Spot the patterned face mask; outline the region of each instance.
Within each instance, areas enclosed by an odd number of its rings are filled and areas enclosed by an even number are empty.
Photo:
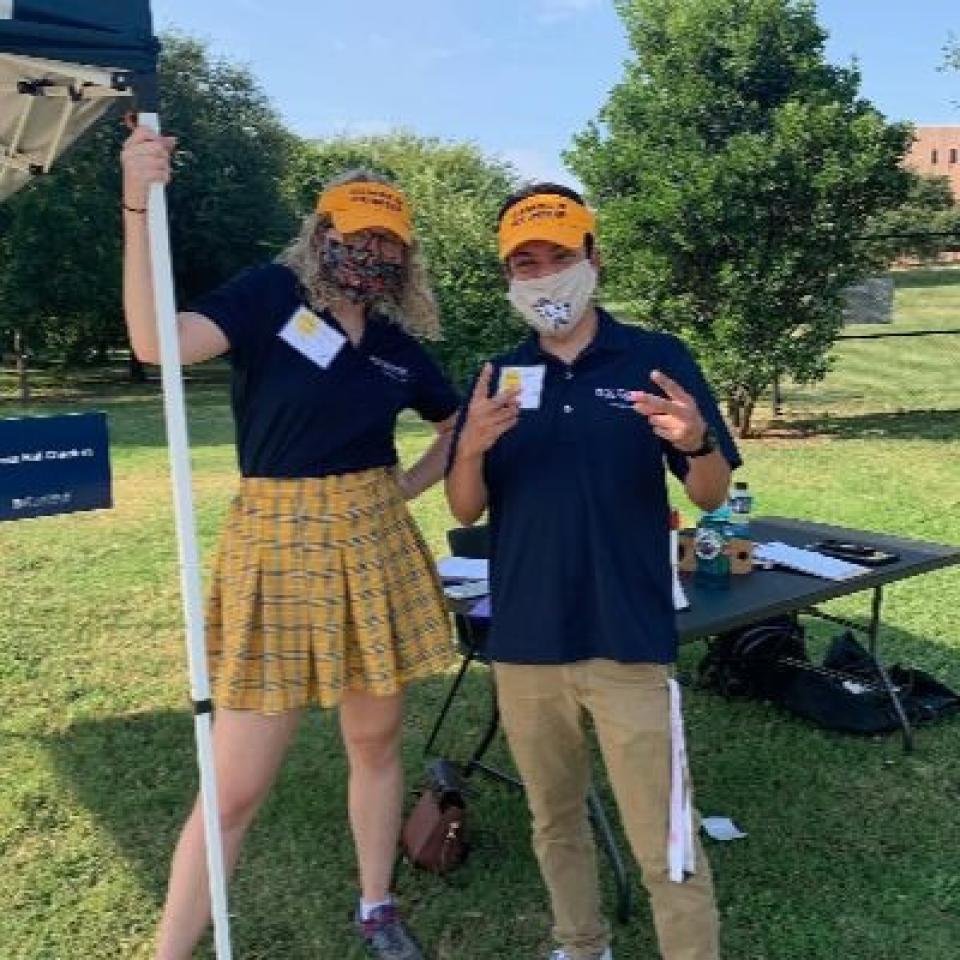
[[[545,277],[525,280],[513,279],[510,283],[508,296],[511,303],[524,318],[528,324],[540,333],[561,339],[571,335],[584,317],[597,283],[597,271],[589,260],[582,260],[559,272]]]
[[[369,302],[382,298],[399,300],[402,288],[404,272],[402,263],[387,262],[381,259],[377,252],[369,246],[360,248],[327,237],[322,248],[322,261],[327,272],[346,297],[354,302]]]

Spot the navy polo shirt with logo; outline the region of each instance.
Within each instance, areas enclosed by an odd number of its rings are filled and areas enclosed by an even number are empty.
[[[569,663],[597,657],[623,662],[673,663],[677,648],[669,557],[669,511],[665,464],[682,480],[688,459],[654,434],[645,417],[633,410],[627,394],[638,389],[661,393],[649,378],[652,370],[665,372],[695,398],[702,414],[717,435],[722,452],[734,468],[741,461],[705,379],[686,347],[676,337],[621,324],[600,310],[595,340],[569,366],[541,349],[536,336],[494,361],[493,388],[503,365],[545,365],[545,374],[539,408],[521,410],[518,424],[499,439],[484,458],[484,476],[490,501],[492,619],[486,652],[495,661],[519,663]]]
[[[305,301],[296,275],[283,265],[272,263],[248,270],[188,307],[217,323],[229,341],[232,370],[232,398],[240,471],[246,477],[319,477],[395,465],[398,461],[394,438],[397,416],[409,407],[429,421],[438,422],[451,417],[458,409],[460,398],[421,345],[397,325],[379,316],[369,318],[361,341],[354,347],[348,340],[325,370],[279,336],[280,332]],[[333,315],[324,311],[322,320],[342,333]]]

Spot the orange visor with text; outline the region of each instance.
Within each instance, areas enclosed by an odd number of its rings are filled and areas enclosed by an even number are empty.
[[[339,185],[324,191],[319,197],[317,203],[317,214],[329,214],[336,230],[344,235],[366,229],[379,228],[391,231],[406,244],[410,244],[412,233],[412,218],[410,206],[403,194],[391,186],[375,182],[353,182]]]
[[[500,223],[498,235],[500,260],[504,260],[521,245],[532,240],[548,241],[572,249],[579,249],[583,244],[586,233],[595,235],[596,223],[594,214],[584,206],[565,196],[554,194],[536,194],[521,201],[508,209]]]

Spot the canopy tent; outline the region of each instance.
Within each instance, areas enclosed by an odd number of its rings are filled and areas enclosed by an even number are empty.
[[[49,172],[54,160],[92,125],[115,100],[130,97],[135,87],[150,100],[149,109],[155,109],[155,84],[158,44],[152,33],[149,5],[144,2],[117,3],[112,0],[80,0],[68,3],[57,0],[0,0],[0,201],[27,183],[31,177]]]
[[[56,159],[120,98],[136,103],[140,123],[159,131],[157,72],[159,45],[153,33],[149,0],[0,0],[0,203],[36,177],[49,172]],[[205,656],[199,555],[197,544],[165,197],[162,184],[152,185],[148,212],[153,289],[161,352],[161,367],[180,561],[181,582],[195,726],[217,960],[230,957],[229,929],[211,737],[211,706]],[[103,162],[116,163],[112,155]]]

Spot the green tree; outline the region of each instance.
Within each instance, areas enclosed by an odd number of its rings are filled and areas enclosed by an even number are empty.
[[[482,359],[515,343],[523,333],[509,309],[495,246],[496,213],[501,201],[516,187],[516,177],[510,166],[485,157],[471,144],[450,144],[400,131],[387,136],[336,139],[303,144],[291,164],[288,177],[288,193],[302,214],[311,210],[326,179],[351,167],[365,167],[392,177],[407,194],[413,206],[417,229],[440,306],[444,338],[432,349],[453,379],[464,385]]]
[[[298,141],[285,127],[248,68],[211,56],[200,41],[174,34],[162,37],[161,118],[166,133],[178,136],[173,185],[169,192],[171,240],[178,297],[182,303],[217,284],[243,267],[272,256],[291,236],[297,224],[283,188],[284,177]]]
[[[924,261],[934,260],[943,251],[960,249],[960,207],[955,201],[949,179],[943,176],[914,175],[908,195],[902,204],[880,215],[870,223],[866,236],[876,238],[877,249],[888,259],[903,258],[914,258]]]
[[[198,40],[170,34],[162,39],[160,116],[165,130],[179,137],[174,184],[167,194],[175,280],[181,302],[216,284],[241,267],[272,254],[290,234],[295,222],[280,186],[294,142],[248,70],[211,57]],[[4,258],[0,264],[0,337],[9,344],[16,330],[32,351],[71,363],[94,360],[125,341],[121,307],[121,250],[119,150],[126,133],[115,113],[82,140],[53,171],[5,204]]]
[[[6,204],[6,249],[0,270],[0,324],[8,344],[13,338],[31,355],[46,353],[72,363],[87,361],[117,342],[123,330],[119,309],[120,288],[119,263],[120,238],[118,210],[119,180],[116,159],[122,137],[116,122],[103,121],[51,176],[33,184]]]
[[[828,353],[841,325],[840,290],[878,266],[878,254],[857,240],[871,218],[903,200],[910,178],[898,165],[910,141],[909,127],[890,124],[860,95],[858,70],[828,65],[824,59],[825,33],[817,23],[812,0],[616,0],[634,55],[597,119],[576,140],[566,157],[599,208],[607,271],[606,291],[646,324],[686,334],[726,400],[732,420],[746,436],[757,397],[779,376],[788,375],[803,383],[823,377],[828,367]]]

